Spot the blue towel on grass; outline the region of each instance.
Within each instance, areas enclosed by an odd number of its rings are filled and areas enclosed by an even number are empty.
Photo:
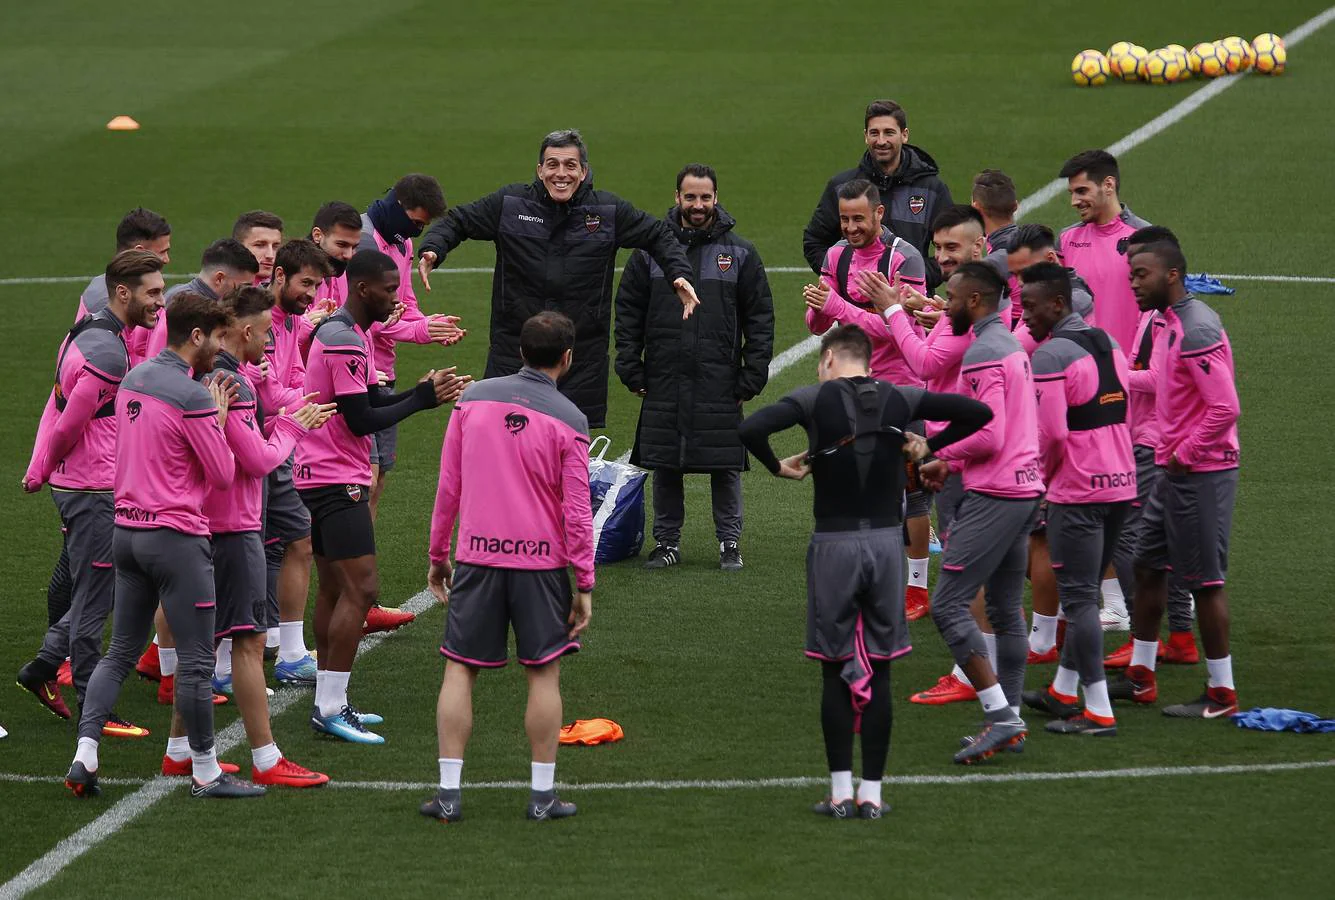
[[[1213,294],[1218,295],[1231,295],[1235,293],[1235,289],[1228,287],[1215,278],[1207,274],[1188,274],[1184,282],[1187,289],[1194,294],[1203,295]]]
[[[1291,731],[1302,733],[1335,733],[1335,719],[1323,719],[1312,713],[1289,709],[1257,707],[1247,711],[1234,714],[1231,718],[1241,728],[1278,732]]]

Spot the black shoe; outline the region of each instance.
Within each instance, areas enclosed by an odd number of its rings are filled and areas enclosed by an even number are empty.
[[[681,554],[678,546],[671,546],[660,543],[656,545],[645,565],[644,569],[661,569],[677,565],[681,562]]]
[[[836,803],[830,797],[812,806],[811,811],[816,814],[839,819],[849,819],[856,818],[859,813],[854,800],[850,798]]]
[[[734,541],[725,541],[720,544],[720,566],[723,571],[739,571],[744,567],[738,543]]]
[[[458,821],[462,818],[461,805],[461,793],[460,789],[447,790],[441,787],[433,798],[420,806],[419,811],[424,816],[448,823]]]
[[[266,789],[262,786],[243,781],[225,772],[219,775],[215,780],[203,785],[192,779],[191,786],[191,795],[195,798],[237,799],[242,798],[260,797],[266,793]]]
[[[280,647],[272,647],[266,646],[263,651],[263,659],[267,662],[273,661],[277,659]]]
[[[1066,703],[1056,697],[1050,690],[1051,684],[1042,689],[1034,691],[1023,691],[1022,696],[1023,703],[1029,708],[1042,712],[1059,719],[1066,719],[1081,713],[1082,709],[1079,703]]]
[[[890,806],[884,803],[878,804],[867,801],[857,805],[859,818],[868,820],[881,818],[890,811]]]
[[[1107,737],[1116,736],[1117,730],[1116,724],[1104,725],[1095,721],[1082,714],[1063,719],[1051,721],[1045,727],[1046,731],[1059,734],[1081,734],[1093,736],[1103,736]]]
[[[554,791],[538,792],[532,790],[526,813],[528,820],[539,821],[560,819],[574,816],[577,812],[576,804],[559,799]]]
[[[100,795],[96,771],[89,772],[82,763],[76,761],[71,766],[65,778],[64,784],[75,796],[80,798],[95,797]]]

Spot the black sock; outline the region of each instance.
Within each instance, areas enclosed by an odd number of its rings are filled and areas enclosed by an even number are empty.
[[[821,709],[821,720],[829,770],[833,772],[851,771],[853,762],[854,716],[850,691],[840,675],[844,664],[840,662],[822,662],[823,686]]]

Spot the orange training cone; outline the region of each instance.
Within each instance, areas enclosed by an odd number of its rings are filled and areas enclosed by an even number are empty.
[[[109,122],[106,127],[108,130],[119,131],[129,131],[138,130],[140,127],[139,123],[131,117],[124,115],[118,115]]]

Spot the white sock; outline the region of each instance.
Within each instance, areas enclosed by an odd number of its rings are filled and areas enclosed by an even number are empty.
[[[908,586],[915,587],[928,588],[929,558],[917,559],[909,557],[907,561],[908,565]]]
[[[177,652],[175,648],[160,647],[159,648],[160,671],[163,676],[174,676],[177,668]]]
[[[1101,679],[1096,683],[1084,686],[1085,700],[1085,706],[1088,713],[1106,718],[1115,718],[1108,693],[1106,680]]]
[[[1009,704],[999,683],[976,693],[985,713],[989,713],[1004,709],[1009,709]]]
[[[322,707],[326,699],[327,695],[326,682],[327,684],[326,671],[318,669],[316,674],[315,695],[314,705],[318,709]]]
[[[1060,665],[1052,683],[1052,692],[1070,697],[1078,695],[1079,685],[1079,677],[1076,671]]]
[[[270,628],[266,632],[266,640],[265,644],[266,648],[275,648],[280,646],[280,634],[275,632],[275,630]]]
[[[882,802],[882,781],[878,780],[874,781],[863,779],[859,785],[857,793],[857,802],[859,805],[870,802],[879,807]]]
[[[347,695],[350,672],[342,672],[331,670],[327,670],[322,673],[324,677],[325,697],[317,702],[322,716],[336,715],[348,704]]]
[[[98,749],[99,743],[96,739],[88,737],[82,737],[78,739],[74,761],[82,763],[87,771],[94,772],[98,769]]]
[[[214,673],[220,680],[229,677],[232,673],[232,638],[224,638],[219,643],[215,653],[215,664]]]
[[[1219,659],[1207,659],[1208,687],[1226,688],[1231,690],[1235,688],[1230,655]]]
[[[989,663],[994,673],[997,671],[996,640],[996,635],[985,632],[981,633],[987,649]]]
[[[1133,652],[1131,665],[1145,667],[1151,671],[1155,670],[1157,659],[1158,641],[1143,641],[1133,638]]]
[[[175,737],[168,737],[166,752],[166,756],[176,762],[180,762],[190,758],[191,754],[187,736]]]
[[[463,765],[463,759],[438,758],[440,778],[439,785],[442,790],[459,790],[461,785],[461,772]]]
[[[153,644],[159,647],[159,650],[161,650],[160,642],[157,633],[155,633],[152,640]]]
[[[531,787],[534,792],[549,792],[553,790],[554,784],[555,763],[542,763],[534,761],[531,765]]]
[[[1057,617],[1059,621],[1067,621],[1067,618],[1063,610],[1059,606]]]
[[[279,629],[280,641],[279,660],[286,662],[297,662],[310,654],[304,642],[304,621],[299,620],[294,622],[281,622]]]
[[[967,675],[959,665],[955,665],[951,673],[956,679],[966,685],[973,687]]]
[[[1032,625],[1029,640],[1029,649],[1036,653],[1046,653],[1056,645],[1057,617],[1039,614],[1035,612],[1032,617]]]
[[[836,803],[853,798],[854,794],[851,771],[831,771],[831,800]]]
[[[260,773],[272,768],[281,761],[282,755],[275,742],[271,742],[261,747],[252,749],[252,756],[253,768]]]
[[[196,782],[201,785],[207,784],[217,779],[222,773],[217,761],[215,749],[211,749],[202,753],[191,751],[191,755],[193,762],[193,775]]]
[[[1125,597],[1121,588],[1120,581],[1116,578],[1108,578],[1101,581],[1101,592],[1104,609],[1122,614],[1126,613]]]

